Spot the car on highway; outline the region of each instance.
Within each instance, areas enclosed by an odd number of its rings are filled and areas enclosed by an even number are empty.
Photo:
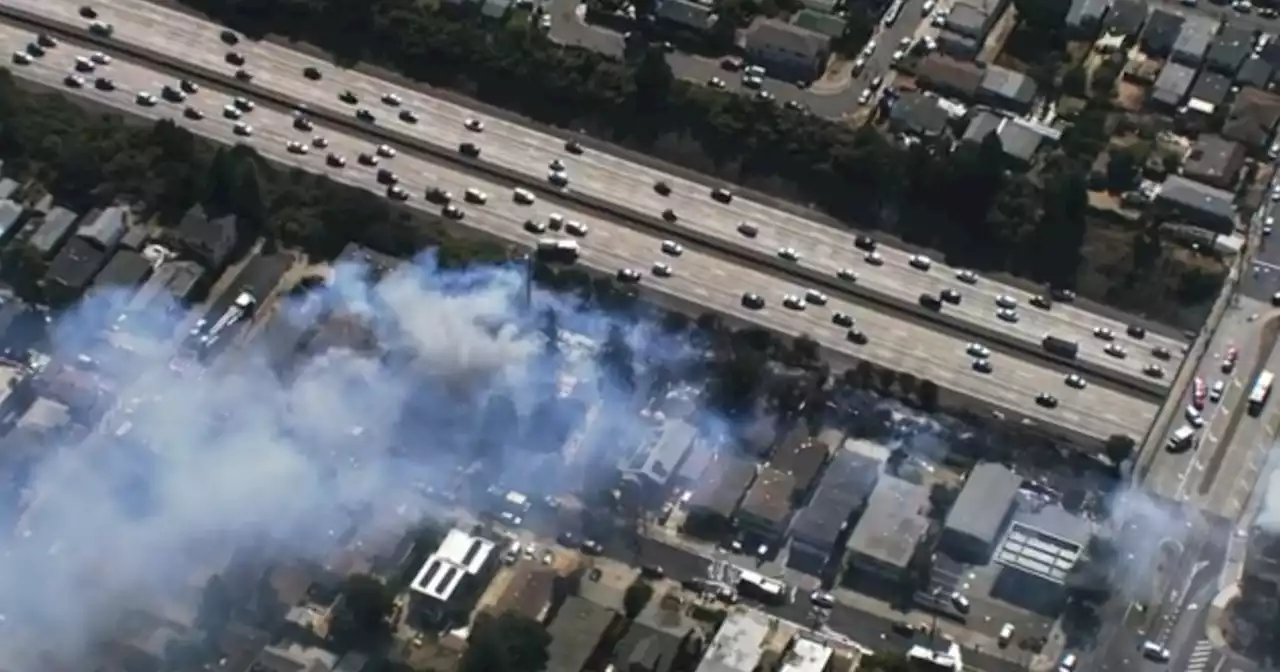
[[[805,295],[806,302],[812,304],[820,306],[824,306],[828,303],[829,298],[826,294],[814,289],[807,289]]]
[[[1225,381],[1221,380],[1216,380],[1210,388],[1208,397],[1210,402],[1217,403],[1221,400],[1225,391]]]
[[[1055,408],[1060,404],[1057,398],[1051,394],[1042,392],[1037,395],[1036,402],[1040,406],[1051,409]]]
[[[1058,666],[1058,672],[1074,672],[1078,662],[1078,658],[1076,654],[1072,653],[1067,653],[1060,659]]]
[[[402,101],[401,97],[394,93],[389,92],[383,94],[381,97],[381,101],[388,106],[397,107],[401,105]]]
[[[1016,310],[1012,309],[999,309],[996,314],[997,318],[1008,323],[1017,323],[1020,319],[1020,317]]]
[[[799,296],[788,294],[783,297],[783,303],[784,307],[797,311],[805,311],[806,303]]]
[[[399,119],[405,123],[414,124],[418,123],[419,119],[418,115],[413,111],[405,109],[400,111],[398,115]]]
[[[1112,341],[1115,337],[1113,330],[1103,327],[1094,327],[1093,333],[1095,337],[1105,341]]]
[[[358,155],[358,162],[360,165],[372,167],[378,165],[379,159],[376,155],[365,152],[363,152]]]
[[[1065,384],[1070,387],[1075,389],[1082,390],[1087,387],[1087,382],[1083,377],[1078,374],[1073,373],[1066,376],[1065,380]]]
[[[662,213],[662,217],[664,221],[671,223],[678,221],[678,216],[673,209],[667,208]]]
[[[202,111],[192,106],[187,106],[184,111],[184,116],[189,119],[196,120],[202,120],[205,116]]]
[[[585,237],[588,233],[588,227],[584,224],[575,220],[568,220],[565,225],[564,230],[569,234],[576,237]]]
[[[674,273],[672,267],[668,264],[661,262],[655,262],[652,267],[652,272],[655,276],[664,278],[671,277]]]
[[[851,328],[854,323],[854,318],[849,314],[841,312],[835,312],[832,316],[832,323],[843,328]]]
[[[223,107],[223,116],[228,119],[235,120],[240,119],[242,115],[241,111],[233,105],[229,104]]]
[[[1052,310],[1052,305],[1051,300],[1042,295],[1037,294],[1032,296],[1029,302],[1032,306],[1044,310]]]
[[[251,136],[254,130],[252,126],[244,122],[236,122],[234,129],[235,134],[241,136]]]
[[[1159,365],[1153,364],[1147,364],[1143,369],[1144,374],[1150,377],[1160,379],[1165,377],[1165,369]]]
[[[617,281],[626,284],[631,284],[640,283],[642,276],[640,272],[631,268],[618,269],[616,276]]]
[[[305,78],[314,81],[322,79],[322,75],[318,68],[312,66],[308,66],[303,69],[303,74]]]
[[[84,78],[75,74],[68,74],[63,80],[65,85],[71,88],[82,88],[85,82]]]
[[[447,204],[452,201],[453,195],[449,191],[436,187],[432,187],[426,190],[425,198],[430,202],[438,204]]]
[[[728,204],[732,202],[733,198],[733,194],[728,189],[722,188],[717,188],[711,191],[711,197],[715,200],[721,203]]]
[[[858,345],[865,345],[869,339],[863,331],[855,328],[850,328],[846,333],[846,340]]]
[[[189,95],[193,95],[199,92],[199,86],[190,80],[186,79],[181,79],[179,82],[179,86],[180,90]]]
[[[152,94],[148,92],[138,92],[135,97],[135,102],[139,105],[146,107],[151,107],[157,105],[157,98]]]
[[[874,266],[881,266],[885,262],[882,256],[878,251],[873,251],[867,253],[864,257],[865,262]]]
[[[464,122],[464,127],[468,130],[474,132],[483,132],[484,128],[484,123],[480,120],[473,118],[467,118]]]
[[[661,244],[661,249],[664,254],[677,257],[683,255],[683,248],[681,244],[671,240],[664,240]]]
[[[57,39],[46,33],[39,33],[36,37],[36,42],[31,43],[47,49],[56,48],[59,43]]]
[[[104,37],[111,37],[114,32],[114,26],[110,23],[98,20],[94,20],[89,25],[89,31],[96,35]]]
[[[745,237],[750,238],[756,238],[759,232],[758,228],[754,225],[744,221],[739,223],[737,227],[738,232]]]
[[[989,359],[974,359],[971,365],[973,370],[979,373],[988,374],[993,371],[993,365]]]
[[[1132,338],[1139,340],[1145,339],[1146,333],[1146,329],[1139,325],[1128,325],[1126,328],[1126,333]]]
[[[788,247],[783,247],[778,249],[777,254],[778,257],[784,260],[795,262],[799,261],[800,257],[799,253],[794,248]]]
[[[114,80],[107,77],[99,77],[95,79],[94,85],[96,89],[104,91],[113,91],[117,88]]]
[[[991,351],[987,347],[977,343],[969,343],[966,347],[966,353],[972,357],[983,359],[991,357]]]
[[[654,183],[654,191],[660,195],[667,196],[671,193],[671,186],[666,181],[660,180]]]
[[[956,279],[966,284],[976,284],[978,277],[976,273],[970,270],[961,270],[956,273]]]
[[[12,55],[12,62],[19,65],[28,65],[33,61],[30,55],[21,51],[15,51]]]
[[[1017,299],[1007,294],[1001,294],[996,297],[995,302],[999,308],[1008,309],[1016,309],[1018,305]]]
[[[863,105],[869,104],[875,93],[869,88],[864,88],[859,95],[857,100],[858,104]]]
[[[810,594],[810,602],[817,607],[825,609],[830,609],[834,607],[836,602],[834,597],[831,593],[820,591],[816,591]]]
[[[1207,396],[1207,388],[1203,378],[1197,377],[1193,380],[1192,387],[1191,404],[1201,411],[1204,407]]]
[[[868,252],[872,252],[876,250],[878,246],[877,240],[865,234],[860,234],[855,237],[854,246],[856,248]]]
[[[187,94],[179,89],[167,84],[165,84],[161,89],[161,97],[167,101],[178,103],[186,102]]]
[[[303,155],[308,153],[309,149],[307,145],[294,141],[286,141],[286,148],[289,153]]]
[[[851,269],[846,267],[843,267],[837,270],[837,278],[847,282],[856,282],[858,279],[858,274]]]
[[[314,125],[308,118],[302,116],[298,116],[294,118],[292,125],[294,128],[306,132],[313,131]]]
[[[1157,346],[1151,349],[1152,356],[1160,360],[1167,361],[1171,359],[1171,352],[1166,348],[1162,346]]]
[[[111,57],[101,52],[94,52],[90,54],[89,59],[95,64],[104,66],[109,65],[112,61]]]
[[[1204,426],[1204,419],[1200,411],[1193,406],[1188,405],[1184,410],[1184,415],[1189,424],[1198,429]]]
[[[355,113],[357,120],[368,123],[376,123],[376,116],[369,110],[365,108],[359,108]]]
[[[464,193],[464,200],[470,203],[483,205],[487,202],[488,196],[485,192],[475,188],[467,188]]]
[[[534,234],[542,234],[547,232],[548,228],[546,223],[531,219],[526,219],[522,227],[527,231]]]
[[[403,202],[409,200],[409,193],[401,186],[393,184],[393,185],[388,186],[386,193],[388,198],[394,200]]]
[[[949,597],[951,603],[957,611],[963,614],[969,613],[971,606],[970,602],[966,596],[958,592],[952,592]]]
[[[940,299],[945,302],[950,304],[957,305],[962,302],[962,297],[959,291],[952,288],[945,288],[939,292]]]
[[[339,154],[330,152],[326,158],[326,162],[329,166],[337,168],[345,167],[347,159]]]
[[[766,305],[765,299],[758,294],[749,292],[742,295],[741,304],[748,309],[757,310],[763,309]]]
[[[397,154],[396,149],[384,144],[380,144],[375,148],[375,152],[379,157],[386,158],[394,158]]]
[[[246,61],[245,57],[237,51],[227,51],[223,59],[229,64],[236,66],[242,66]]]
[[[247,82],[251,81],[253,77],[252,73],[245,69],[241,68],[242,69],[237,69],[234,75],[236,79],[242,81]]]
[[[340,101],[347,104],[357,104],[359,100],[357,95],[353,92],[349,90],[345,90],[338,95]]]
[[[32,57],[37,58],[43,57],[46,53],[46,49],[40,45],[34,42],[31,42],[26,47],[26,53]]]
[[[465,213],[455,204],[450,203],[445,205],[442,211],[445,216],[451,219],[460,220],[464,219]]]
[[[530,191],[522,187],[517,187],[513,189],[513,200],[517,203],[523,205],[532,205],[536,200],[535,195]]]
[[[254,102],[242,97],[236,97],[232,99],[231,105],[237,110],[245,113],[252,112],[256,106]]]
[[[92,61],[87,58],[82,56],[79,56],[75,58],[73,67],[77,72],[90,73],[94,71],[96,66]]]
[[[480,148],[472,142],[464,142],[459,144],[459,153],[471,158],[476,158],[480,156],[481,152]]]
[[[1104,350],[1105,353],[1114,358],[1123,359],[1127,357],[1127,350],[1119,344],[1115,343],[1109,343]]]
[[[326,149],[329,144],[327,139],[323,136],[316,135],[312,139],[312,144],[315,148],[320,149]]]
[[[1015,626],[1011,623],[1006,622],[1002,626],[998,634],[997,641],[998,645],[1002,647],[1007,647],[1013,638],[1016,630]]]
[[[1152,641],[1148,640],[1142,644],[1141,650],[1143,657],[1155,662],[1161,663],[1165,663],[1170,660],[1171,654],[1168,648],[1159,645]]]
[[[580,155],[584,152],[584,148],[577,140],[569,139],[564,143],[564,149],[571,154]]]

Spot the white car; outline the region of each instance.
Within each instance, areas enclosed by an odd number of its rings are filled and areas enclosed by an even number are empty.
[[[240,110],[233,105],[229,104],[223,107],[223,116],[229,119],[234,120],[241,118],[242,114]]]
[[[238,109],[244,112],[252,112],[255,108],[255,103],[242,97],[237,97],[233,99],[232,104]]]
[[[377,146],[376,151],[377,155],[384,158],[391,158],[395,157],[397,153],[395,149],[385,144],[381,144]]]
[[[1119,359],[1123,359],[1127,357],[1127,352],[1123,346],[1115,343],[1109,343],[1105,349],[1106,354]]]
[[[467,118],[464,123],[464,127],[468,130],[475,132],[482,132],[484,129],[484,125],[482,121],[474,118]]]
[[[722,79],[718,77],[711,77],[708,81],[708,86],[715,89],[726,89],[726,82]]]
[[[906,54],[905,50],[901,49],[894,51],[891,57],[891,64],[897,64],[904,58]]]
[[[918,255],[912,255],[909,260],[909,265],[919,270],[927,271],[931,268],[932,262],[928,256],[916,254]]]
[[[480,190],[473,188],[469,188],[465,191],[464,196],[465,200],[472,203],[483,204],[487,202],[488,195]]]
[[[1002,294],[996,297],[996,305],[1001,308],[1009,309],[1013,309],[1017,307],[1018,303],[1017,299],[1009,295]]]
[[[858,274],[849,268],[845,267],[839,269],[837,272],[837,277],[842,280],[849,282],[856,282],[858,279]]]
[[[969,343],[966,348],[966,353],[971,356],[976,358],[983,359],[990,357],[991,353],[988,348],[978,343]]]
[[[137,104],[148,107],[156,105],[157,101],[156,97],[152,94],[148,92],[139,92],[136,96],[136,100]]]
[[[253,127],[245,122],[237,122],[234,127],[234,131],[236,135],[245,136],[251,136],[253,133]]]
[[[383,103],[392,106],[398,106],[402,104],[402,99],[397,95],[393,93],[385,93],[381,99]]]
[[[974,284],[978,281],[978,277],[976,273],[970,270],[961,270],[955,275],[956,279],[967,284]]]
[[[1083,377],[1078,374],[1068,374],[1064,382],[1070,387],[1082,390],[1087,387],[1087,383]]]
[[[683,247],[677,242],[669,240],[664,240],[661,245],[662,253],[672,256],[680,256],[683,252]]]
[[[97,65],[109,65],[112,61],[111,57],[101,52],[93,52],[90,56],[90,60]]]
[[[1211,402],[1218,403],[1221,399],[1225,390],[1225,381],[1219,380],[1214,382],[1209,391],[1208,397]]]
[[[946,26],[948,18],[947,13],[940,11],[934,14],[931,20],[931,24],[935,27],[941,28]]]
[[[805,298],[808,303],[820,306],[824,306],[829,302],[829,297],[825,294],[819,291],[812,289],[806,290]]]
[[[1001,309],[997,311],[997,317],[1003,321],[1010,323],[1017,323],[1019,320],[1019,316],[1016,310],[1010,309]]]
[[[1202,427],[1205,422],[1203,417],[1199,410],[1192,405],[1188,405],[1184,410],[1184,414],[1189,424],[1198,429]]]
[[[530,205],[534,203],[536,199],[535,195],[527,189],[520,187],[516,187],[513,191],[513,200],[519,204]]]
[[[652,267],[652,272],[655,276],[662,277],[671,277],[673,274],[673,270],[671,266],[662,262],[655,262]]]
[[[783,301],[783,305],[787,308],[797,311],[804,311],[806,304],[800,297],[793,295],[785,295]]]
[[[1002,626],[999,632],[997,641],[1002,646],[1007,646],[1012,640],[1016,630],[1014,625],[1006,622]]]
[[[875,251],[867,253],[864,257],[865,262],[877,267],[884,264],[884,260],[880,253]]]
[[[31,56],[25,52],[21,51],[13,51],[12,59],[15,64],[22,65],[29,65],[32,61]]]
[[[798,252],[794,248],[788,247],[779,248],[777,253],[779,257],[785,260],[794,262],[799,260],[800,256]]]
[[[1093,332],[1096,338],[1106,341],[1112,341],[1115,337],[1114,331],[1108,328],[1102,327],[1096,327]]]
[[[921,12],[922,16],[926,16],[932,13],[936,6],[936,0],[926,0],[922,7]]]
[[[867,105],[872,99],[875,93],[869,88],[865,88],[861,93],[858,98],[858,103],[861,105]]]
[[[305,145],[296,141],[289,141],[286,145],[287,151],[293,154],[308,154],[309,148]]]
[[[835,597],[830,593],[819,591],[815,591],[810,596],[811,603],[820,608],[828,609],[833,608],[835,604]]]
[[[864,58],[869,58],[874,52],[877,46],[876,40],[871,39],[866,44],[861,52],[861,56]]]
[[[585,237],[588,233],[588,227],[580,222],[572,219],[565,224],[565,231],[571,235],[578,237]]]
[[[1274,216],[1268,216],[1265,220],[1262,229],[1262,235],[1269,236],[1273,232],[1274,220],[1275,220]]]

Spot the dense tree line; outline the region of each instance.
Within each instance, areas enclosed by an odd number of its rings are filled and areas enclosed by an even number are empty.
[[[413,78],[462,92],[549,124],[588,131],[628,145],[645,148],[673,160],[816,205],[840,219],[890,231],[916,243],[941,249],[960,264],[1011,271],[1047,282],[1072,285],[1084,228],[1083,213],[1070,208],[1047,222],[1041,213],[1054,212],[1062,193],[1045,193],[1041,185],[1061,178],[1067,191],[1085,184],[1078,164],[1067,162],[1046,181],[1008,175],[1003,157],[979,148],[958,159],[927,143],[903,148],[874,128],[848,125],[676,80],[660,53],[650,52],[624,63],[587,50],[557,46],[535,29],[491,30],[477,20],[425,9],[416,0],[379,0],[358,5],[339,0],[184,0],[186,4],[251,35],[278,34],[320,45],[343,62],[366,61],[387,65]],[[1068,195],[1083,202],[1083,192]]]

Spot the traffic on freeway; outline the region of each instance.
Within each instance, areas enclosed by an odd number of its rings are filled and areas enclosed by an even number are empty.
[[[1079,343],[1077,359],[1085,371],[1130,382],[1154,397],[1163,394],[1182,356],[1182,342],[1155,334],[1132,335],[1126,325],[1050,299],[1037,308],[1033,295],[924,258],[862,240],[859,248],[855,235],[732,194],[728,189],[683,179],[513,123],[489,116],[356,72],[336,68],[324,61],[269,43],[238,40],[236,45],[225,44],[218,26],[141,0],[118,0],[102,18],[114,26],[113,40],[145,47],[179,61],[230,75],[243,69],[255,85],[304,101],[314,109],[352,117],[362,109],[374,123],[446,149],[471,143],[479,160],[514,169],[530,180],[612,202],[621,209],[684,231],[744,250],[762,261],[783,260],[794,273],[840,280],[850,292],[892,302],[923,317],[969,328],[988,338],[1046,358],[1041,343],[1046,334]],[[5,0],[2,4],[77,26],[84,25],[77,4],[63,0]],[[923,295],[940,296],[948,290],[948,299],[938,312],[917,307]]]
[[[407,201],[406,206],[439,212],[445,207],[460,223],[527,246],[546,236],[564,236],[581,244],[583,263],[610,274],[634,271],[642,290],[682,306],[692,303],[792,336],[810,334],[834,353],[870,361],[967,394],[992,407],[1013,409],[1006,414],[1014,419],[1047,425],[1072,434],[1101,440],[1114,433],[1140,434],[1155,412],[1153,405],[1096,384],[1080,389],[1067,385],[1065,374],[1016,357],[976,356],[965,343],[920,325],[863,309],[833,296],[812,295],[789,281],[675,244],[679,251],[655,236],[611,223],[572,208],[557,207],[520,195],[521,191],[326,127],[298,113],[253,103],[211,87],[201,87],[118,58],[76,74],[83,61],[95,62],[90,48],[66,42],[11,68],[16,74],[152,118],[169,118],[199,134],[224,142],[244,143],[276,161],[327,174],[331,179]],[[28,31],[0,23],[0,42],[18,57],[36,37]],[[748,308],[745,294],[760,298],[764,306]],[[990,373],[974,370],[977,359],[990,362]],[[562,233],[548,233],[554,221],[561,221]],[[435,195],[435,203],[427,203],[427,193]],[[850,338],[851,329],[862,338]]]

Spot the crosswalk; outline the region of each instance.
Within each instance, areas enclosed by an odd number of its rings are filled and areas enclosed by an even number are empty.
[[[1202,672],[1208,668],[1213,658],[1213,644],[1208,640],[1200,640],[1194,648],[1188,658],[1185,672]]]

